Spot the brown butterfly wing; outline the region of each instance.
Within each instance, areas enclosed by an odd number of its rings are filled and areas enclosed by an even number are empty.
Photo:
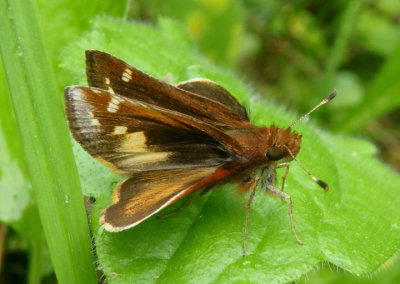
[[[216,88],[215,85],[207,85],[203,84],[203,90],[195,93],[192,87],[191,92],[184,89],[189,89],[189,85],[182,85],[178,88],[144,73],[121,60],[109,54],[95,50],[86,50],[86,70],[89,86],[106,90],[112,93],[116,93],[122,96],[174,111],[191,116],[209,123],[234,126],[243,121],[248,121],[247,116],[241,107],[239,109],[236,99],[230,95],[227,91],[222,88]],[[211,93],[217,94],[212,98]]]
[[[238,147],[234,139],[212,126],[193,118],[166,110],[99,89],[75,86],[65,89],[66,112],[70,127],[75,139],[94,157],[116,172],[127,174],[149,171],[185,168],[193,168],[222,165],[232,160],[230,147]]]
[[[226,89],[214,82],[210,80],[202,79],[194,79],[179,83],[176,87],[184,90],[207,98],[218,102],[229,108],[234,113],[241,119],[239,120],[248,121],[249,119],[246,110],[237,100],[236,98],[229,93]]]
[[[192,169],[160,171],[141,173],[131,178],[123,180],[119,183],[114,191],[112,204],[103,210],[100,219],[102,226],[109,231],[121,231],[135,226],[144,220],[171,204],[204,186],[209,186],[214,184],[229,174],[229,172],[215,167],[203,167],[205,168]]]

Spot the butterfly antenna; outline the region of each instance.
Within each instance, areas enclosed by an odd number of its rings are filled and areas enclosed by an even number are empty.
[[[313,181],[315,182],[327,192],[329,189],[329,188],[328,184],[321,180],[317,178],[308,171],[296,158],[289,148],[285,145],[284,146],[290,155],[303,170],[306,174],[310,176]]]
[[[336,90],[334,90],[331,94],[324,99],[312,109],[295,121],[288,127],[288,129],[292,128],[294,125],[301,121],[310,114],[321,106],[332,100],[336,95]]]

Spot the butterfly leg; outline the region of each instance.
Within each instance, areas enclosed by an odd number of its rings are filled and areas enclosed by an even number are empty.
[[[278,168],[286,168],[284,174],[282,176],[282,180],[281,191],[284,192],[286,178],[288,174],[290,165],[289,163],[281,163],[283,164],[279,164],[275,167]],[[281,197],[281,199],[284,203],[286,201],[284,197]]]
[[[273,186],[270,184],[265,184],[264,186],[273,194],[276,196],[287,199],[289,202],[288,213],[290,218],[292,231],[298,243],[302,245],[303,243],[298,236],[295,227],[292,212],[292,200],[290,196],[286,193]]]
[[[185,209],[195,202],[212,188],[213,187],[208,187],[204,189],[198,194],[196,196],[185,201],[183,205],[172,211],[162,215],[158,216],[159,219],[164,219],[171,216],[176,214]]]
[[[282,180],[281,191],[284,192],[286,178],[288,174],[290,165],[289,163],[281,163],[283,164],[279,164],[275,167],[278,168],[286,168],[284,174],[282,176]]]
[[[249,220],[249,216],[251,204],[253,200],[258,183],[260,178],[257,176],[252,178],[244,184],[241,185],[241,190],[245,189],[243,188],[251,189],[250,195],[248,201],[246,205],[246,211],[245,228],[244,235],[243,252],[243,256],[247,255],[246,254],[247,244],[248,226]]]

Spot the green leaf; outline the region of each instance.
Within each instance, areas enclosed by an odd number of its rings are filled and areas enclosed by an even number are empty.
[[[91,218],[99,263],[110,283],[153,282],[205,283],[212,282],[223,283],[238,282],[273,283],[294,281],[320,263],[328,261],[352,273],[360,275],[372,273],[381,267],[399,248],[400,213],[396,205],[400,202],[400,178],[372,156],[376,150],[370,143],[357,139],[323,132],[311,124],[303,122],[294,128],[304,136],[298,159],[311,173],[329,183],[330,191],[325,193],[293,162],[285,190],[293,198],[293,214],[298,234],[304,243],[303,247],[297,244],[291,231],[287,208],[288,204],[262,193],[261,189],[257,192],[250,214],[250,221],[247,257],[241,257],[247,195],[236,194],[235,184],[226,184],[218,187],[183,211],[166,219],[151,218],[131,229],[120,233],[110,233],[99,227],[98,220],[101,210],[111,203],[112,186],[123,177],[116,175],[101,177],[107,169],[80,151],[76,152],[83,188],[86,193],[97,197]],[[125,22],[100,16],[94,21],[92,31],[71,46],[65,53],[63,66],[84,79],[84,49],[99,49],[115,55],[144,71],[161,79],[172,78],[172,83],[203,76],[224,86],[248,108],[252,122],[257,125],[286,127],[298,117],[273,103],[249,98],[251,91],[232,74],[208,63],[195,50],[179,27],[169,20],[161,19],[157,27]],[[103,184],[93,188],[93,175],[98,169]],[[183,201],[164,209],[161,215],[179,207]]]

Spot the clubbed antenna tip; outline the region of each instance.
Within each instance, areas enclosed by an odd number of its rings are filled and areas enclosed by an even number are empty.
[[[325,104],[334,98],[335,98],[337,93],[335,89],[329,96],[324,99],[312,109],[310,111],[303,115],[289,126],[288,129],[292,128],[294,125],[301,121],[310,114],[321,106]]]
[[[327,102],[331,100],[336,97],[337,92],[336,89],[326,98]]]
[[[325,190],[325,192],[327,192],[329,191],[329,187],[328,184],[321,180],[317,178],[313,175],[299,162],[291,151],[288,147],[284,145],[284,146],[290,155],[293,159],[300,167],[306,174],[310,176],[312,180]]]
[[[317,184],[325,190],[325,192],[328,192],[329,190],[329,186],[323,181],[316,178],[314,178],[316,179],[312,178]]]

